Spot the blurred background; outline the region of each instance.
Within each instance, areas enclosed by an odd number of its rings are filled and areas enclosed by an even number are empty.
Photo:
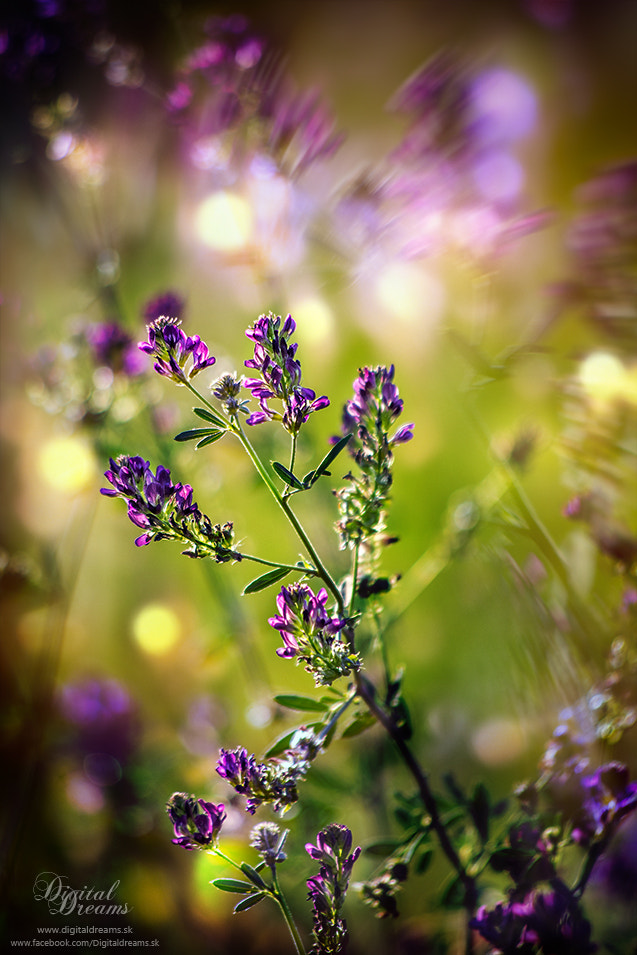
[[[299,450],[301,470],[324,455],[360,366],[390,363],[416,437],[397,450],[386,573],[402,579],[386,600],[393,622],[386,638],[392,667],[403,667],[416,748],[435,786],[447,771],[468,787],[483,779],[498,800],[531,775],[565,706],[580,715],[603,751],[634,762],[635,508],[637,353],[637,5],[631,0],[464,0],[218,3],[12,0],[0,22],[2,399],[1,676],[5,806],[2,837],[4,944],[55,920],[32,893],[39,872],[63,874],[72,887],[116,888],[135,938],[153,940],[167,953],[285,952],[291,946],[275,913],[262,906],[233,918],[232,901],[207,883],[224,872],[212,858],[174,848],[164,802],[177,789],[227,804],[224,849],[246,858],[251,820],[213,770],[219,748],[243,745],[258,754],[294,725],[294,715],[271,702],[275,693],[313,693],[310,676],[275,654],[274,590],[242,598],[251,568],[185,560],[170,542],[137,549],[123,506],[99,495],[110,455],[138,453],[194,487],[196,501],[214,522],[231,520],[247,552],[294,561],[298,550],[238,447],[228,440],[198,452],[171,439],[192,422],[189,395],[155,374],[137,348],[149,319],[169,306],[218,358],[203,386],[252,356],[244,331],[264,311],[294,315],[305,382],[332,405],[310,419]],[[357,845],[395,834],[394,793],[412,790],[383,735],[373,731],[336,742],[315,765],[286,823],[290,857],[280,874],[306,936],[310,929],[305,883],[314,869],[302,846],[332,820],[350,825]],[[462,937],[457,915],[436,907],[446,870],[442,861],[401,895],[402,920],[378,922],[353,892],[346,909],[355,952],[458,952]],[[635,918],[616,890],[635,859],[620,843],[595,891],[599,930],[618,951],[637,937]],[[349,569],[334,532],[335,503],[327,482],[297,509],[336,577]],[[281,432],[263,427],[252,435],[265,459],[287,454]],[[371,878],[378,860],[363,854],[357,878]],[[536,523],[519,522],[527,502]]]

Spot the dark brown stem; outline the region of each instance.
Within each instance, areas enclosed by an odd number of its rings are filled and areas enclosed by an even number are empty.
[[[441,847],[462,883],[465,891],[464,905],[469,915],[474,915],[477,903],[477,891],[474,879],[467,873],[449,836],[440,815],[435,797],[432,792],[426,775],[414,756],[393,719],[377,701],[375,689],[368,679],[357,672],[355,677],[357,693],[377,720],[387,732],[396,746],[406,766],[416,781],[423,804],[431,820],[431,828],[435,831]],[[471,934],[468,929],[466,955],[472,951]]]

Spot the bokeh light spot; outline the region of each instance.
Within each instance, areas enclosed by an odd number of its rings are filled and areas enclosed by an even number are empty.
[[[316,296],[309,296],[293,304],[292,313],[298,325],[299,334],[308,344],[319,344],[329,340],[333,332],[334,324],[333,314],[328,304],[322,299]]]
[[[391,316],[408,324],[420,322],[435,324],[441,317],[445,303],[445,294],[442,284],[432,275],[421,268],[409,262],[395,262],[385,267],[376,278],[375,290],[378,301]]]
[[[499,766],[512,762],[521,756],[526,748],[526,741],[521,726],[515,721],[508,718],[499,718],[486,721],[477,728],[472,736],[472,747],[478,759],[487,766]]]
[[[611,353],[600,351],[591,354],[581,363],[578,376],[581,386],[588,395],[595,400],[606,401],[610,400],[621,395],[624,386],[625,370],[621,361]]]
[[[196,213],[196,229],[200,240],[211,248],[224,252],[240,251],[249,243],[253,227],[251,210],[247,202],[238,195],[225,191],[218,191],[208,196],[199,206]]]
[[[157,603],[145,605],[133,618],[132,629],[134,639],[144,652],[157,656],[162,655],[172,649],[181,636],[181,626],[177,614],[167,606]]]
[[[38,458],[38,468],[39,472],[49,485],[56,490],[72,494],[79,492],[87,488],[93,479],[95,469],[93,455],[88,447],[81,438],[69,436],[52,439],[42,445]]]

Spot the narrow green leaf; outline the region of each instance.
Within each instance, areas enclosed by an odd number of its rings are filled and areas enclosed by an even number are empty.
[[[252,580],[244,589],[242,593],[245,595],[256,593],[272,585],[281,580],[291,572],[289,568],[276,568]]]
[[[280,478],[288,485],[298,490],[303,490],[305,489],[303,484],[289,469],[279,462],[275,461],[271,461],[272,467]]]
[[[327,470],[330,465],[346,446],[352,437],[351,433],[347,436],[343,437],[329,450],[316,469],[314,473],[313,483],[319,477],[324,474],[327,474]]]
[[[230,878],[219,878],[210,881],[210,883],[220,890],[232,893],[239,893],[243,894],[252,892],[254,888],[252,883]]]
[[[290,709],[311,712],[325,712],[329,707],[324,702],[308,697],[297,695],[289,695],[285,694],[275,696],[274,701],[282,706]]]
[[[209,410],[202,408],[196,407],[192,409],[196,415],[202,419],[223,427],[225,430],[226,426],[226,422],[217,414]]]
[[[218,431],[210,434],[202,440],[197,443],[194,450],[196,450],[219,440],[227,432]]]
[[[257,888],[262,889],[267,888],[267,885],[257,871],[248,863],[242,862],[240,867],[247,877]]]
[[[293,736],[298,732],[298,726],[276,740],[267,751],[265,754],[265,758],[270,758],[279,755],[286,750],[290,748],[290,744]],[[321,725],[317,723],[310,723],[305,726],[306,729],[313,729]]]
[[[367,854],[384,858],[392,854],[402,844],[397,840],[388,840],[369,844],[364,848],[364,852]]]
[[[174,441],[182,442],[213,435],[220,435],[224,433],[216,429],[202,428],[198,428],[181,432],[174,437]]]
[[[423,874],[429,867],[434,855],[434,850],[430,847],[425,849],[416,861],[415,868],[417,874]]]
[[[305,475],[302,481],[304,488],[309,489],[314,482],[315,478],[316,471],[312,470]]]
[[[257,904],[265,898],[266,898],[266,893],[261,892],[249,896],[240,901],[234,908],[233,911],[235,914],[246,910]]]
[[[370,727],[375,724],[375,717],[370,713],[364,713],[354,719],[345,729],[341,735],[345,738],[350,738],[358,735]]]
[[[459,876],[452,876],[450,880],[445,887],[440,900],[442,907],[449,909],[463,908],[465,897],[465,890],[462,881]]]

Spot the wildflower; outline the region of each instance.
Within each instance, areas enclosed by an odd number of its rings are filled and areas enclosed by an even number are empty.
[[[265,822],[256,825],[251,831],[250,845],[256,849],[261,855],[266,864],[272,868],[277,864],[285,861],[287,857],[283,849],[288,833],[288,829],[282,833],[278,825],[272,822]]]
[[[149,341],[139,343],[139,349],[155,358],[154,368],[159,374],[167,377],[179,384],[184,384],[204,369],[214,364],[216,359],[209,355],[208,346],[196,335],[192,337],[186,336],[180,326],[182,321],[165,316],[161,316],[147,326]],[[187,374],[185,368],[189,360],[193,361]]]
[[[142,374],[145,369],[145,364],[129,334],[115,322],[90,325],[86,332],[86,338],[92,350],[95,363],[99,366],[109,367],[114,373],[121,373],[132,377]]]
[[[261,804],[272,803],[274,811],[283,813],[298,800],[297,784],[306,774],[312,761],[321,749],[320,744],[311,731],[300,729],[292,738],[290,747],[280,756],[258,764],[254,755],[249,755],[243,746],[233,750],[221,749],[216,768],[217,773],[223,778],[240,794],[247,796],[246,809],[252,815]]]
[[[350,852],[352,845],[352,833],[345,825],[331,824],[317,834],[317,845],[307,843],[305,849],[311,857],[320,863],[319,873],[307,880],[308,897],[313,903],[313,928],[315,941],[314,952],[318,955],[337,955],[343,951],[347,942],[347,926],[340,914],[346,895],[353,865],[360,855],[361,846]]]
[[[216,845],[219,833],[226,816],[223,804],[215,805],[202,799],[197,799],[195,796],[177,792],[172,795],[167,805],[167,812],[174,826],[175,837],[172,842],[189,850],[206,849]]]
[[[361,664],[360,658],[339,635],[347,626],[347,620],[337,616],[329,617],[326,608],[328,593],[323,587],[316,596],[307,584],[296,583],[288,587],[283,586],[276,600],[279,613],[269,619],[270,625],[281,633],[285,645],[276,651],[279,656],[290,659],[294,657],[306,664],[306,670],[314,674],[316,685],[329,685],[337,678],[360,668]]]
[[[150,299],[145,305],[142,314],[147,323],[152,323],[158,320],[162,316],[171,316],[175,319],[182,319],[185,306],[185,302],[184,298],[174,291],[167,291]]]
[[[296,358],[297,344],[291,344],[289,340],[297,325],[289,314],[283,323],[281,317],[270,314],[260,316],[253,326],[246,331],[246,336],[254,342],[254,356],[245,361],[245,366],[257,370],[261,377],[244,379],[244,384],[259,401],[260,409],[249,416],[246,423],[253,425],[269,420],[280,420],[291,435],[296,435],[311,413],[329,405],[329,399],[325,396],[318,398],[313,390],[301,386],[301,364]],[[283,402],[284,410],[282,414],[273,410],[268,403],[273,398]]]
[[[240,401],[238,398],[243,383],[242,379],[230,374],[225,374],[215,381],[211,387],[212,393],[215,398],[223,403],[225,410],[229,417],[236,417],[240,412],[248,415],[247,400]]]
[[[531,955],[539,950],[557,955],[591,955],[598,947],[590,941],[591,925],[584,917],[578,904],[566,890],[555,891],[546,893],[533,892],[521,902],[499,903],[491,910],[482,905],[470,923],[483,937],[505,955]]]
[[[392,482],[393,447],[413,439],[413,424],[403,425],[390,435],[390,431],[403,409],[403,402],[394,381],[394,366],[359,369],[359,376],[354,382],[354,396],[343,408],[342,434],[354,434],[347,448],[362,472],[360,476],[347,475],[348,485],[336,492],[341,518],[337,525],[343,547],[372,537],[383,529],[382,516]]]
[[[147,462],[138,456],[131,457],[123,455],[110,460],[111,468],[104,473],[114,488],[102,488],[100,493],[110,497],[119,497],[127,501],[129,519],[145,532],[134,541],[137,546],[145,546],[151,542],[167,539],[180,541],[189,545],[183,554],[194,557],[213,557],[217,563],[241,559],[241,555],[231,549],[233,538],[232,523],[213,525],[208,516],[203,514],[193,500],[193,490],[190,485],[172,484],[169,470],[160,465],[154,475]]]

